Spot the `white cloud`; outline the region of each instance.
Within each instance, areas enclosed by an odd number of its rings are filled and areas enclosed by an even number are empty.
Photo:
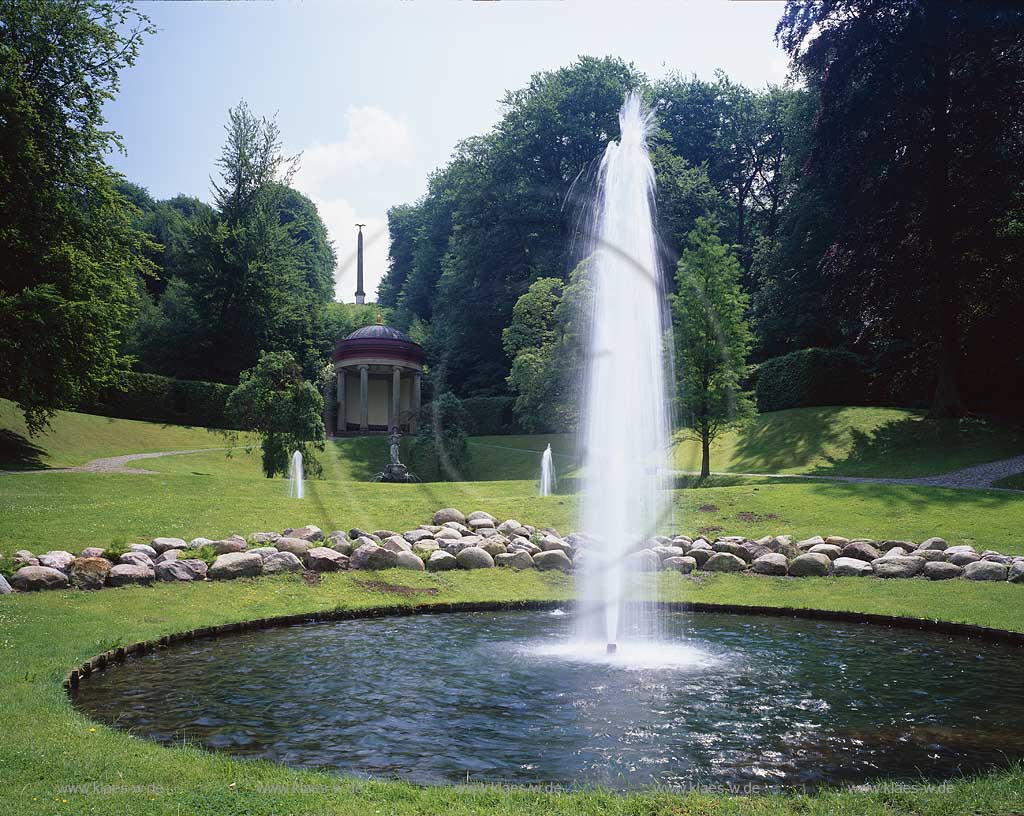
[[[405,117],[394,115],[376,106],[351,106],[345,111],[343,137],[336,142],[314,143],[303,149],[300,166],[293,179],[293,185],[314,200],[334,245],[338,258],[335,274],[337,299],[352,302],[356,286],[356,223],[364,223],[364,286],[368,299],[374,299],[377,286],[386,269],[389,243],[385,213],[363,199],[368,191],[390,186],[386,177],[396,169],[410,166],[413,154],[413,139]]]

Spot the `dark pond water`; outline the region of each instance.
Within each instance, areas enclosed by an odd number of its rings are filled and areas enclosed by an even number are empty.
[[[871,779],[942,779],[1005,765],[1024,756],[1024,686],[1021,650],[971,640],[874,626],[719,614],[667,615],[664,644],[640,649],[624,644],[614,659],[604,656],[603,645],[573,646],[571,616],[538,611],[441,615],[314,624],[183,645],[108,670],[83,682],[75,705],[100,721],[166,743],[190,739],[215,750],[305,767],[431,783],[486,781],[524,784],[601,785],[624,789],[661,785],[673,787],[815,787],[824,783],[855,784]]]

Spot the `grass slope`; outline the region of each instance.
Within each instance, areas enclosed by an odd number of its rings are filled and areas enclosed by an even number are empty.
[[[921,816],[1008,816],[1019,813],[1024,790],[1024,768],[938,785],[881,786],[871,791],[834,790],[807,797],[799,794],[743,797],[657,791],[619,796],[598,790],[564,793],[492,786],[425,787],[294,770],[266,762],[234,759],[185,745],[168,749],[92,722],[72,708],[60,685],[64,672],[88,657],[114,647],[186,629],[250,618],[328,609],[479,600],[569,600],[572,580],[563,575],[490,571],[436,575],[391,571],[372,576],[357,574],[328,575],[315,587],[291,577],[209,584],[111,590],[98,593],[46,593],[0,598],[0,688],[4,688],[3,737],[0,743],[1,810],[31,816],[59,813],[167,815],[249,814],[253,816],[359,814],[396,816],[518,814],[645,816],[893,816],[912,813]],[[922,615],[1020,629],[1019,587],[900,582],[900,592],[891,591],[892,583],[819,579],[787,580],[725,575],[699,580],[664,574],[657,577],[665,599],[792,606],[814,606],[885,614]],[[435,597],[399,595],[367,588],[363,583],[369,576],[406,587],[436,589]]]

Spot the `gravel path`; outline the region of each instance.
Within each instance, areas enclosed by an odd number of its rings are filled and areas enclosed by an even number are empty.
[[[177,455],[183,455],[228,449],[226,447],[186,450],[180,450],[123,455],[96,459],[80,466],[19,471],[0,471],[2,475],[32,474],[62,472],[112,473],[129,474],[154,474],[158,472],[140,468],[127,467],[128,462]]]

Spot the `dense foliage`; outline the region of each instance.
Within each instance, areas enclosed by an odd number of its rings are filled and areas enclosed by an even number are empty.
[[[418,433],[411,440],[408,451],[410,469],[423,481],[465,481],[470,458],[468,440],[469,416],[462,402],[452,392],[445,392],[421,408]]]
[[[103,107],[118,91],[120,72],[134,63],[144,36],[154,31],[146,17],[121,0],[55,3],[44,0],[3,0],[0,4],[0,394],[19,403],[31,432],[41,431],[57,407],[73,407],[115,381],[124,365],[119,334],[129,322],[137,280],[151,269],[146,256],[152,249],[144,234],[133,225],[131,204],[116,190],[120,178],[106,165],[104,153],[119,146],[117,135],[105,129]]]
[[[679,369],[679,404],[682,423],[702,445],[701,478],[710,476],[710,445],[722,432],[743,422],[753,415],[753,404],[742,386],[747,373],[747,356],[753,341],[747,320],[748,298],[741,289],[741,271],[739,262],[719,238],[714,222],[707,217],[698,219],[676,271],[677,293],[671,299],[674,322],[675,359]]]
[[[116,387],[104,389],[93,399],[79,406],[80,410],[105,416],[215,428],[228,428],[225,407],[233,387],[225,384],[175,379],[159,375],[127,372],[120,379]]]
[[[767,360],[757,367],[756,401],[758,410],[762,412],[809,406],[840,405],[860,405],[868,401],[869,388],[863,362],[857,355],[844,350],[809,348]]]
[[[290,458],[295,451],[302,452],[305,475],[315,477],[321,475],[322,467],[314,452],[324,450],[325,432],[323,419],[324,401],[319,388],[304,378],[302,369],[294,356],[287,352],[262,352],[255,367],[242,373],[240,382],[228,398],[226,415],[233,428],[257,432],[261,441],[263,471],[268,478],[288,474]]]

